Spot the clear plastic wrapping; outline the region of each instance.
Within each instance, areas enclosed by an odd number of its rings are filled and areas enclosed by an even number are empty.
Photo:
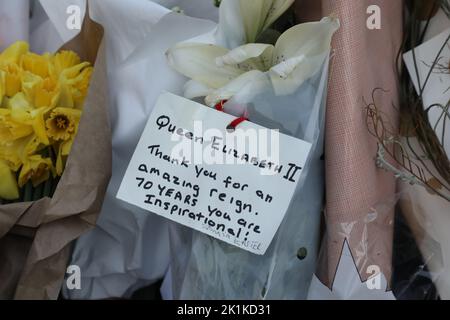
[[[166,281],[166,291],[172,291],[172,298],[177,299],[302,299],[306,298],[310,282],[316,267],[316,260],[319,243],[320,224],[324,193],[324,174],[323,147],[326,87],[328,71],[328,58],[319,72],[303,84],[293,95],[277,96],[270,90],[257,95],[245,103],[249,120],[253,122],[309,142],[313,145],[311,154],[303,172],[288,211],[277,233],[265,255],[259,256],[236,248],[197,232],[193,232],[174,224],[170,225],[171,243],[171,268]],[[225,111],[237,114],[236,106],[242,105],[237,98],[225,105]]]

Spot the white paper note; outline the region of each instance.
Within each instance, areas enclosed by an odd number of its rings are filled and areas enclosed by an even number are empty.
[[[416,63],[414,63],[413,50],[404,54],[404,60],[418,94],[423,90],[423,100],[425,108],[431,107],[428,113],[429,120],[431,125],[434,129],[448,156],[450,156],[450,112],[448,109],[445,117],[445,110],[450,99],[450,43],[445,43],[450,34],[450,29],[447,30],[419,46],[414,51]],[[437,57],[439,62],[433,67],[433,63]],[[441,107],[435,104],[441,105]]]
[[[308,157],[311,147],[309,143],[262,127],[247,121],[240,124],[234,132],[229,132],[226,128],[236,118],[181,97],[165,92],[160,97],[150,117],[121,184],[117,197],[122,200],[256,254],[264,254],[275,234],[287,210]]]

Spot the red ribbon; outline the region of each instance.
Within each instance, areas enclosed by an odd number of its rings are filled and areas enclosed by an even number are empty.
[[[238,125],[246,121],[248,121],[248,119],[246,115],[239,117],[234,120],[227,126],[227,130],[235,130]],[[224,104],[229,100],[223,100],[221,101],[215,105],[215,109],[218,111],[223,112],[224,110]]]

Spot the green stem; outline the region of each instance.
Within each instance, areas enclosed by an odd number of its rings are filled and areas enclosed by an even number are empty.
[[[53,181],[52,190],[50,195],[52,198],[57,188],[58,184],[60,180],[60,178],[58,177]]]
[[[35,188],[34,187],[33,197],[33,201],[37,201],[41,199],[43,196],[44,183],[42,183]]]
[[[31,181],[28,181],[26,185],[25,184],[24,197],[23,202],[28,202],[32,201],[33,197],[33,186]]]
[[[43,193],[43,197],[51,197],[51,193],[53,188],[53,180],[54,180],[52,176],[50,175],[49,179],[45,182],[44,187]]]

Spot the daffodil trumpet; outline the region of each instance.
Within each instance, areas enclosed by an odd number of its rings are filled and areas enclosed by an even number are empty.
[[[62,51],[55,54],[46,53],[41,55],[30,52],[28,43],[19,41],[10,46],[0,54],[0,201],[34,201],[46,196],[50,196],[55,189],[58,177],[62,176],[64,168],[77,132],[82,113],[84,100],[87,94],[92,71],[90,63],[81,61],[78,55],[71,51]]]

